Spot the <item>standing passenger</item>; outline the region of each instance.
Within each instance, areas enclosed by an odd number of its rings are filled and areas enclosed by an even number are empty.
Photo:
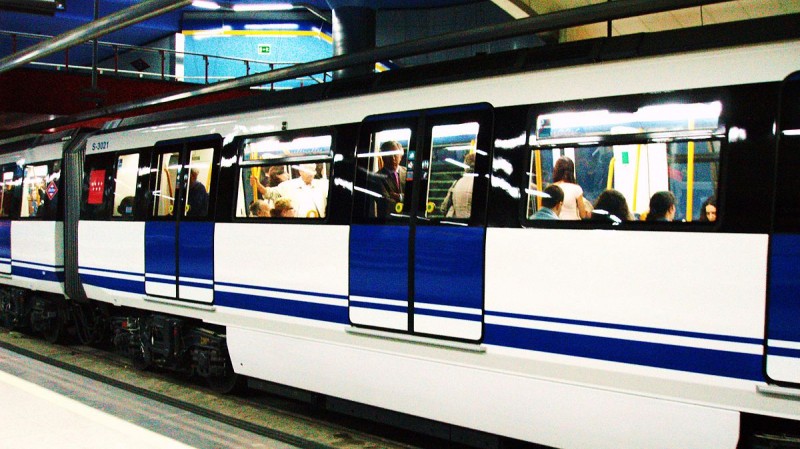
[[[378,201],[377,211],[379,217],[385,217],[397,211],[397,205],[404,203],[404,196],[406,181],[407,169],[400,164],[404,156],[404,150],[401,144],[396,141],[385,141],[380,148],[380,153],[390,153],[382,156],[383,168],[376,173],[375,179],[377,192],[381,195],[382,199]]]
[[[553,172],[553,183],[561,187],[564,195],[564,204],[558,218],[565,220],[579,220],[583,218],[588,218],[590,213],[586,210],[583,199],[583,190],[576,180],[575,169],[575,165],[571,158],[562,155],[556,162]]]
[[[462,218],[469,218],[471,214],[471,203],[474,180],[475,153],[469,153],[464,158],[464,162],[466,166],[465,170],[462,176],[452,184],[447,194],[440,207],[440,211],[447,217]]]
[[[200,172],[196,169],[190,169],[190,179],[187,203],[189,207],[186,216],[193,216],[200,217],[207,216],[209,195],[208,194],[205,186],[197,180]]]

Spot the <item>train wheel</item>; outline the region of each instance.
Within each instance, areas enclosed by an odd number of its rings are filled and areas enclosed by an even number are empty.
[[[130,357],[132,365],[136,370],[143,371],[149,368],[151,363],[151,358],[149,349],[145,345],[144,343],[140,342],[135,346],[130,347]]]
[[[229,359],[223,375],[211,375],[206,378],[210,388],[219,393],[224,394],[233,394],[241,391],[246,384],[246,378],[235,373],[232,368]]]
[[[150,335],[149,329],[151,322],[149,318],[143,318],[140,320],[141,328],[133,334],[130,342],[129,351],[129,355],[134,368],[141,371],[149,368],[152,364],[152,357]]]
[[[110,314],[106,305],[101,303],[93,303],[86,305],[76,304],[73,309],[73,313],[76,319],[76,332],[80,343],[86,345],[101,346],[109,344],[111,340],[109,336],[110,330]]]
[[[11,294],[4,289],[0,291],[0,326],[9,329],[11,328],[10,318],[10,314],[8,312],[10,309]]]
[[[9,330],[21,330],[29,325],[28,317],[25,311],[27,305],[25,296],[16,292],[7,292],[0,299],[0,307],[2,307],[2,325]]]
[[[51,313],[55,313],[55,316],[48,319],[46,324],[42,332],[42,334],[46,341],[52,344],[58,343],[62,341],[65,333],[66,323],[65,309],[59,305],[54,307]]]

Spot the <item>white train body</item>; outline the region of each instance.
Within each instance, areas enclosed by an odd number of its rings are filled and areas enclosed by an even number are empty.
[[[87,298],[111,305],[194,319],[224,327],[233,370],[239,374],[471,429],[561,448],[736,448],[743,414],[800,421],[800,356],[765,356],[770,238],[769,232],[652,231],[583,227],[473,226],[482,260],[464,260],[467,273],[481,272],[480,278],[455,276],[449,285],[429,287],[459,293],[475,280],[481,305],[439,304],[419,299],[409,313],[397,312],[397,300],[353,292],[354,243],[360,224],[335,221],[255,221],[234,219],[180,222],[176,248],[194,259],[181,259],[179,273],[149,272],[147,240],[155,224],[167,226],[169,221],[80,220],[78,227],[78,270]],[[647,94],[779,82],[800,67],[800,40],[532,71],[246,112],[97,133],[86,141],[86,161],[96,155],[183,144],[196,138],[219,135],[225,149],[250,136],[362,123],[370,117],[479,104],[497,110],[519,106],[579,102]],[[54,275],[64,270],[61,221],[11,220],[11,274],[3,274],[2,284],[37,291],[64,293],[63,280]],[[510,199],[524,197],[523,186],[506,184],[501,172],[525,170],[528,166],[506,167],[498,153],[521,147],[531,138],[521,133],[514,142],[494,136],[489,191],[505,190]],[[51,147],[5,156],[9,162],[23,156],[29,163]],[[335,177],[330,188],[352,192],[352,179]],[[775,341],[775,345],[797,352],[800,342]],[[429,238],[421,226],[413,233],[419,246]],[[439,277],[433,270],[425,283],[418,275],[417,291]],[[241,152],[238,160],[220,159],[221,170],[242,162]],[[731,176],[720,181],[720,189],[737,181]],[[351,159],[356,149],[335,149]],[[48,274],[34,279],[23,268]],[[218,190],[216,196],[243,194]]]

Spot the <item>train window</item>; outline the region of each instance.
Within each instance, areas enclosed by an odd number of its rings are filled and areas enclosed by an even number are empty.
[[[706,103],[662,105],[642,108],[633,113],[613,113],[606,111],[549,114],[537,116],[531,136],[532,148],[526,214],[529,219],[548,202],[544,188],[551,183],[559,183],[566,198],[559,218],[592,219],[618,224],[624,221],[643,220],[648,216],[651,197],[659,191],[659,197],[675,202],[675,210],[663,218],[686,222],[697,221],[713,221],[716,217],[716,198],[721,133],[719,123],[721,103]],[[584,199],[583,204],[577,204],[580,197]]]
[[[106,219],[110,214],[114,182],[114,164],[116,160],[113,153],[103,153],[97,154],[87,155],[84,164],[84,177],[81,207],[81,220]]]
[[[354,209],[354,218],[378,219],[382,220],[407,219],[409,214],[409,201],[411,197],[415,152],[409,145],[411,138],[411,130],[407,128],[380,130],[371,134],[369,146],[359,149],[358,157],[358,169],[354,189],[357,193]]]
[[[209,191],[213,153],[213,148],[207,148],[190,151],[190,160],[188,168],[189,172],[189,182],[188,191],[184,205],[186,217],[204,217],[208,215]]]
[[[114,179],[114,197],[113,216],[118,217],[129,218],[133,218],[136,188],[136,183],[138,175],[139,153],[120,155],[117,157],[116,170],[116,175]],[[91,185],[95,185],[94,191],[90,186],[88,202],[91,204],[100,204],[103,200],[103,184],[106,170],[101,169],[92,171],[90,177],[97,180],[90,181]]]
[[[240,218],[288,218],[321,219],[326,218],[330,175],[332,138],[331,134],[315,135],[299,135],[295,133],[283,133],[262,137],[245,139],[240,162],[240,187],[237,201],[236,216]]]
[[[180,152],[170,152],[158,155],[158,169],[156,173],[156,189],[152,192],[154,197],[153,216],[159,217],[172,216],[174,211],[175,201],[177,190],[177,182],[181,167],[180,162]]]
[[[21,211],[20,217],[34,217],[48,219],[56,219],[58,208],[58,195],[60,188],[61,161],[54,161],[49,163],[34,164],[25,166],[24,175]]]
[[[467,219],[471,216],[472,193],[475,176],[474,172],[479,125],[476,121],[467,123],[433,126],[432,133],[428,187],[425,217],[430,218],[448,218]]]
[[[20,185],[21,177],[21,171],[18,165],[14,164],[3,168],[0,180],[0,211],[0,217],[4,218],[13,217],[18,209],[17,205],[19,205],[17,191]]]

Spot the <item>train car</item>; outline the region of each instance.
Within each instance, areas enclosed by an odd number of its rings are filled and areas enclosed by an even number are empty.
[[[0,282],[8,287],[0,294],[4,324],[9,327],[30,327],[52,341],[59,339],[70,314],[65,304],[63,203],[62,156],[67,148],[74,145],[81,145],[85,136],[78,128],[42,136],[31,136],[4,143],[0,164],[2,175],[2,192],[0,196],[0,250],[2,254],[0,261]]]
[[[446,76],[433,68],[410,84],[401,71],[375,76],[367,90],[306,89],[232,111],[205,109],[125,120],[66,151],[67,183],[81,216],[65,220],[66,241],[77,243],[75,264],[65,263],[66,295],[83,306],[84,323],[110,327],[115,343],[130,353],[137,367],[161,366],[198,373],[224,391],[248,377],[465,428],[559,448],[728,448],[778,444],[798,448],[800,421],[800,327],[798,323],[798,182],[794,174],[800,124],[800,35],[743,44],[600,59],[597,47],[627,51],[630,40],[610,39],[564,46],[556,58],[547,48],[478,58],[467,69],[510,61],[508,69]],[[570,199],[586,214],[583,220],[536,220],[536,213],[549,203],[545,191],[563,158],[571,161],[580,193]],[[670,220],[653,220],[650,199],[659,192],[670,192]],[[609,190],[625,200],[625,214],[599,205]],[[640,39],[638,48],[675,38],[670,33]],[[12,221],[12,269],[17,235]],[[712,205],[717,219],[701,216]]]

